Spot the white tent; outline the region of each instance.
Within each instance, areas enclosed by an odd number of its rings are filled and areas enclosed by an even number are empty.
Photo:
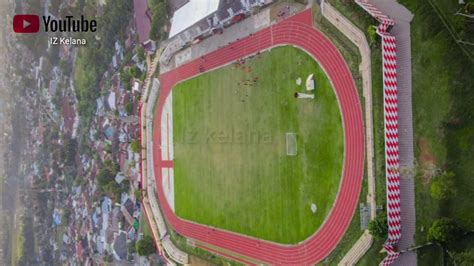
[[[171,30],[170,28],[169,39],[176,35],[190,27],[204,18],[217,11],[219,4],[219,0],[190,0],[189,2],[174,12],[172,19]]]
[[[306,89],[309,91],[311,91],[315,89],[315,85],[313,76],[315,75],[311,74],[307,77],[306,82]]]

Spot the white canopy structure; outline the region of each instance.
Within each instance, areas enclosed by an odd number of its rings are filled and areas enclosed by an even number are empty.
[[[217,11],[219,6],[219,0],[190,0],[189,2],[174,12],[171,22],[171,27],[169,37],[170,38],[185,30],[199,21]]]
[[[315,85],[313,76],[315,75],[311,74],[307,77],[306,82],[306,87],[307,91],[311,91],[315,89]]]

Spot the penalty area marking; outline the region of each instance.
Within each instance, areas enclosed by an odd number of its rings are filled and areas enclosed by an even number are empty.
[[[286,133],[286,137],[287,155],[290,156],[296,156],[297,154],[297,146],[296,137],[296,133]]]
[[[161,167],[162,171],[162,186],[164,191],[165,197],[171,209],[175,212],[175,202],[174,179],[174,175],[173,162],[174,156],[173,133],[173,121],[172,98],[172,92],[170,92],[164,103],[162,116],[161,117],[161,148],[162,162],[168,162],[166,163],[162,163]]]

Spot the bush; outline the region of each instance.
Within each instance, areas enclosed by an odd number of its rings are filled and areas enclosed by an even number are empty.
[[[377,26],[371,25],[370,25],[367,30],[368,32],[369,37],[370,41],[370,44],[368,45],[372,46],[375,42],[376,43],[377,38],[376,27]]]
[[[371,234],[376,237],[379,238],[383,239],[387,237],[388,230],[387,219],[385,213],[383,215],[379,215],[373,220],[369,222],[368,228]]]
[[[436,177],[433,181],[430,188],[431,197],[437,200],[445,200],[450,198],[456,194],[456,190],[454,180],[455,175],[451,172],[446,172],[441,175]]]

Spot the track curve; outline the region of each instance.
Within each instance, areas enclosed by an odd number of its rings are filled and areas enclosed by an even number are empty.
[[[154,141],[153,154],[158,198],[164,215],[171,226],[181,235],[207,243],[264,262],[273,264],[298,265],[314,264],[325,258],[336,246],[344,234],[353,216],[360,193],[364,171],[364,127],[361,106],[357,90],[351,74],[343,58],[335,46],[321,33],[311,26],[311,10],[307,10],[260,31],[246,38],[235,42],[209,54],[200,59],[196,59],[171,71],[165,73],[160,76],[161,90],[154,120],[153,137]],[[331,81],[337,97],[342,115],[344,131],[344,157],[343,172],[338,194],[329,215],[316,233],[302,242],[294,245],[283,245],[209,227],[184,220],[176,216],[168,204],[163,191],[161,170],[162,162],[161,153],[160,120],[163,110],[164,103],[170,91],[178,82],[200,74],[200,65],[207,70],[219,67],[240,58],[277,45],[293,45],[306,51],[318,62],[325,71]]]

